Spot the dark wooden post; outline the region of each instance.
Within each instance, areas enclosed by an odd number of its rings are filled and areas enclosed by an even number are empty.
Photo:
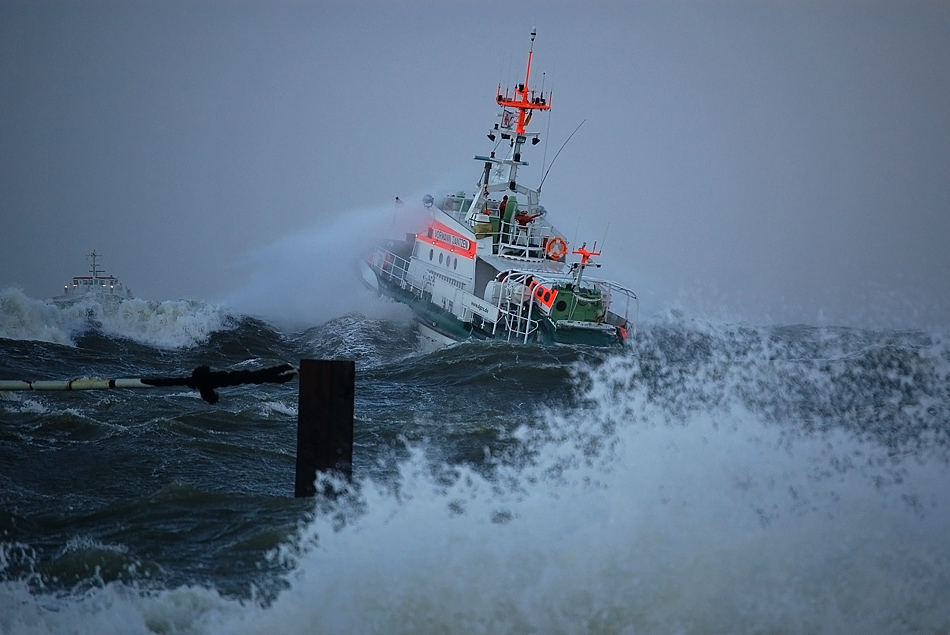
[[[295,489],[295,497],[307,497],[315,495],[315,480],[317,471],[334,471],[350,479],[352,470],[353,425],[355,384],[355,362],[350,360],[311,360],[305,359],[300,362],[299,375],[298,426]]]

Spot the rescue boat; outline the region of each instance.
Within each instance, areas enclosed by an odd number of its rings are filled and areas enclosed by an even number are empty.
[[[424,344],[431,348],[472,339],[500,340],[515,343],[621,346],[633,335],[639,306],[636,293],[620,284],[586,275],[588,268],[600,267],[593,259],[601,254],[595,246],[570,248],[566,236],[549,221],[547,211],[540,203],[540,184],[536,190],[517,180],[519,168],[527,165],[522,152],[540,142],[538,133],[527,131],[533,114],[551,109],[552,94],[528,88],[536,30],[532,30],[524,83],[502,92],[500,84],[495,99],[500,111],[487,137],[496,147],[486,156],[474,156],[482,165],[481,176],[473,192],[460,191],[439,198],[427,194],[422,201],[427,223],[423,230],[378,244],[361,263],[362,282],[378,293],[407,305],[413,310]]]

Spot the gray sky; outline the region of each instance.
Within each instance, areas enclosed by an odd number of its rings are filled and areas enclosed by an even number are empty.
[[[17,285],[33,298],[51,297],[73,275],[88,270],[86,254],[94,248],[104,254],[103,265],[144,298],[222,300],[248,284],[271,285],[262,303],[292,307],[304,321],[309,307],[322,306],[313,321],[326,320],[348,281],[356,238],[391,220],[394,196],[410,200],[474,184],[481,168],[471,157],[492,149],[484,133],[495,120],[494,89],[522,79],[530,29],[538,28],[532,77],[554,91],[553,111],[533,125],[548,142],[528,151],[522,180],[536,183],[567,135],[586,121],[555,162],[541,194],[551,220],[572,238],[606,241],[601,273],[639,291],[648,317],[673,307],[747,321],[944,327],[950,324],[950,3],[942,2],[519,2],[146,2],[5,2],[0,3],[0,287]]]

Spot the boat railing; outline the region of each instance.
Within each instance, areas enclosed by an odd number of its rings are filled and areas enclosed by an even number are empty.
[[[547,255],[548,242],[559,237],[551,224],[539,217],[525,224],[521,224],[516,221],[508,222],[501,221],[499,229],[496,252],[500,255],[530,259],[544,259]]]
[[[624,323],[619,325],[635,334],[639,315],[639,299],[635,292],[623,286],[609,280],[591,279],[589,281],[599,286],[608,298],[608,312],[614,315],[618,319]],[[631,322],[630,315],[631,307],[634,311],[634,317]],[[622,314],[619,305],[623,305]]]
[[[409,270],[409,260],[383,247],[377,247],[368,264],[382,277],[420,298],[427,292],[431,293],[436,274],[430,271],[423,277],[411,274]],[[458,282],[447,278],[446,281],[458,286]]]
[[[529,303],[527,314],[522,310],[512,311],[502,310],[502,316],[504,320],[508,335],[507,336],[508,341],[519,340],[526,344],[530,335],[538,329],[539,321],[530,318],[531,308],[531,303]]]
[[[540,322],[533,317],[534,305],[531,292],[531,280],[532,274],[528,272],[509,271],[502,283],[496,304],[502,319],[495,323],[495,331],[503,319],[509,342],[516,338],[526,344],[529,338],[539,327]]]
[[[505,279],[504,288],[502,294],[508,302],[507,309],[501,305],[502,298],[499,298],[499,310],[523,318],[530,318],[530,309],[534,302],[527,302],[533,284],[552,286],[573,283],[573,277],[568,274],[540,274],[535,271],[512,269],[502,274]],[[598,288],[606,301],[608,320],[611,324],[622,327],[635,334],[639,315],[639,299],[634,291],[615,282],[603,279],[586,277],[582,286]],[[536,319],[533,327],[537,327]]]
[[[526,222],[518,222],[515,218],[521,213],[532,214],[537,212],[525,205],[520,205],[510,221],[499,220],[497,215],[489,222],[475,220],[477,216],[491,217],[487,209],[475,215],[471,210],[473,199],[458,195],[446,196],[439,208],[459,223],[472,227],[477,238],[492,237],[493,253],[510,257],[530,259],[542,259],[547,256],[546,251],[549,241],[559,238],[564,239],[546,218],[543,213]]]
[[[599,289],[606,302],[607,312],[615,317],[613,322],[617,326],[621,326],[628,330],[635,330],[639,314],[639,299],[634,291],[610,280],[585,277],[581,286],[593,286]],[[634,313],[633,319],[630,318],[631,308]]]
[[[375,271],[389,280],[398,284],[404,288],[408,285],[412,286],[408,273],[409,267],[409,260],[389,250],[382,247],[377,247],[374,252],[370,264]],[[419,288],[421,293],[422,286],[420,283]]]
[[[527,343],[530,338],[540,327],[541,311],[534,305],[533,290],[537,284],[550,285],[572,283],[572,276],[564,274],[540,274],[536,271],[513,269],[500,274],[500,286],[491,299],[498,311],[498,319],[494,320],[493,333],[497,335],[500,328],[506,330],[507,340]],[[427,291],[431,294],[436,276],[430,270],[424,278],[409,273],[409,260],[379,245],[369,259],[370,266],[385,280],[420,298],[424,298]],[[635,292],[612,281],[594,278],[585,278],[584,285],[598,287],[607,301],[607,321],[615,326],[621,327],[635,334],[639,311],[639,301]],[[451,284],[458,284],[455,280],[446,279]],[[631,309],[635,315],[631,321]]]

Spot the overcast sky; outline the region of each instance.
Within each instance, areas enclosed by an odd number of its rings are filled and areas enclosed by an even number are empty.
[[[754,322],[916,326],[950,325],[950,2],[493,2],[26,2],[0,1],[0,288],[16,285],[35,298],[52,297],[72,275],[86,272],[91,249],[104,253],[102,265],[145,299],[225,300],[249,284],[268,287],[263,303],[290,307],[317,322],[353,307],[345,297],[359,240],[391,220],[395,195],[409,201],[475,184],[482,168],[472,157],[492,149],[485,133],[496,118],[495,88],[522,80],[530,30],[535,26],[534,87],[554,90],[553,110],[533,123],[546,142],[526,151],[522,181],[536,184],[564,140],[585,120],[552,167],[541,194],[549,218],[571,238],[606,241],[600,274],[639,290],[647,317],[676,307]]]

